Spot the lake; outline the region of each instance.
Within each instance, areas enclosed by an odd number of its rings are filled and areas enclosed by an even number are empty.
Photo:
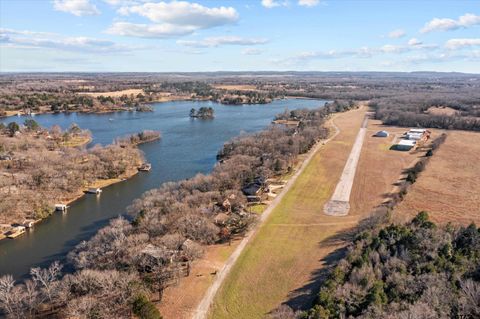
[[[209,173],[215,165],[217,153],[226,141],[241,134],[259,131],[267,127],[275,115],[287,109],[306,108],[316,108],[324,105],[326,101],[307,99],[284,99],[261,105],[224,105],[208,101],[179,101],[153,104],[154,112],[121,112],[102,114],[66,113],[37,115],[33,118],[42,126],[47,127],[58,125],[65,129],[75,122],[83,129],[89,129],[93,136],[92,145],[99,143],[103,145],[111,143],[115,138],[139,132],[143,130],[159,130],[162,135],[162,140],[138,146],[144,153],[148,162],[152,163],[152,170],[147,173],[141,172],[132,178],[105,188],[100,196],[87,195],[71,204],[66,214],[57,213],[38,224],[24,235],[14,240],[7,239],[0,241],[0,275],[11,274],[16,278],[26,277],[31,267],[47,266],[54,260],[63,260],[68,252],[81,241],[89,239],[112,218],[125,214],[126,207],[136,198],[140,197],[147,190],[158,187],[164,182],[175,181],[191,177],[198,173]],[[216,119],[210,120],[190,119],[188,115],[191,108],[199,108],[203,106],[214,107]],[[11,117],[0,119],[3,123],[14,121],[22,124],[26,117]]]

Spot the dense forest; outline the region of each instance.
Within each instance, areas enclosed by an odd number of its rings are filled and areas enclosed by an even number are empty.
[[[421,212],[409,223],[405,225],[392,224],[377,230],[361,232],[350,246],[347,256],[339,262],[319,292],[316,304],[310,311],[291,318],[462,318],[478,318],[480,314],[480,231],[474,224],[460,228],[449,225],[440,227],[429,221],[427,212]]]
[[[375,114],[376,118],[382,120],[384,124],[391,125],[419,127],[425,127],[449,129],[471,130],[480,131],[480,92],[467,92],[463,94],[455,92],[423,95],[413,94],[406,94],[393,97],[373,99],[370,104],[375,110]],[[440,113],[433,113],[435,109]]]

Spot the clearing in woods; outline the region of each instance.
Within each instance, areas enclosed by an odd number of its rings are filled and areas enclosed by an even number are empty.
[[[480,142],[480,132],[454,131],[447,131],[447,138],[430,160],[425,170],[421,173],[415,184],[411,187],[404,200],[394,211],[395,221],[404,221],[411,218],[419,211],[427,211],[432,221],[436,223],[445,223],[449,222],[465,225],[473,221],[478,225],[480,221]]]
[[[405,128],[393,128],[382,126],[375,120],[369,121],[363,149],[360,158],[350,199],[350,212],[348,216],[340,217],[327,216],[323,212],[323,207],[332,194],[342,172],[366,112],[366,107],[360,109],[338,114],[333,118],[341,133],[319,150],[282,200],[259,230],[240,256],[218,292],[209,313],[209,318],[262,318],[282,303],[286,303],[296,309],[310,305],[326,268],[343,254],[343,248],[346,244],[344,235],[355,228],[356,224],[370,212],[372,208],[385,200],[402,170],[420,155],[415,153],[391,151],[389,149],[396,136],[405,131]],[[387,129],[392,134],[387,138],[371,137],[379,129]]]

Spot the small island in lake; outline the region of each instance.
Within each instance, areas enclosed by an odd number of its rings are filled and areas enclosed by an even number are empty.
[[[214,109],[211,107],[201,107],[198,111],[194,108],[193,107],[190,111],[190,115],[188,115],[192,118],[209,119],[213,119],[214,117]]]

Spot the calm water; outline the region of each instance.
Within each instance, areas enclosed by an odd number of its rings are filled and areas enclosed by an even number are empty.
[[[313,108],[325,105],[325,101],[314,100],[292,99],[293,100],[277,100],[270,104],[261,105],[228,106],[210,102],[195,102],[189,101],[161,103],[155,104],[153,113],[122,112],[105,114],[52,114],[38,115],[33,118],[42,126],[49,127],[56,124],[66,129],[71,123],[76,123],[82,128],[91,130],[93,137],[92,144],[109,144],[117,137],[138,132],[145,129],[162,131],[162,140],[139,146],[153,167],[147,174],[142,172],[128,180],[105,188],[100,196],[88,195],[73,203],[66,214],[56,213],[16,240],[0,240],[0,275],[9,273],[19,278],[28,274],[30,267],[45,266],[58,259],[63,260],[66,254],[81,241],[89,238],[100,228],[108,224],[109,219],[125,213],[125,208],[136,198],[149,189],[155,188],[167,181],[173,181],[191,177],[198,173],[209,173],[216,162],[216,154],[225,142],[243,132],[256,132],[268,126],[275,114],[282,112],[286,108]],[[193,120],[188,117],[189,110],[193,107],[198,108],[202,106],[212,106],[215,110],[215,120]],[[24,122],[24,117],[11,117],[0,121],[6,123],[11,121]]]

